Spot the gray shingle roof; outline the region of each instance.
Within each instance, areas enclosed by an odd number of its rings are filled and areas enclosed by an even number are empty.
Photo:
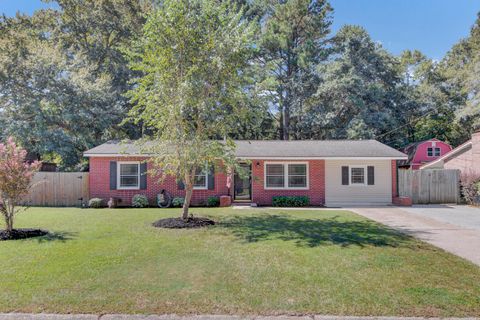
[[[305,158],[381,158],[406,159],[406,155],[390,147],[375,140],[307,140],[297,141],[263,140],[235,140],[237,147],[236,153],[239,158],[259,159],[280,158],[296,158],[300,159]],[[141,155],[139,146],[133,142],[110,141],[84,152],[84,156],[91,157],[97,156],[122,155]]]

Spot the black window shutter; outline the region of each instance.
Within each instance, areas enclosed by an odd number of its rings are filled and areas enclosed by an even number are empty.
[[[342,185],[349,185],[349,167],[347,166],[342,166]]]
[[[142,162],[141,164],[140,162],[140,189],[142,190],[146,190],[147,188],[147,164],[146,162]]]
[[[117,162],[115,161],[110,161],[110,190],[116,190],[117,188]]]
[[[214,190],[215,188],[215,179],[214,170],[214,166],[211,166],[209,171],[208,174],[208,190]]]
[[[369,185],[373,185],[375,184],[374,177],[375,176],[374,171],[374,166],[368,166],[367,169],[367,178],[368,176],[367,183]]]
[[[183,181],[179,180],[177,180],[177,186],[179,190],[183,190],[185,189],[185,185],[184,185]]]

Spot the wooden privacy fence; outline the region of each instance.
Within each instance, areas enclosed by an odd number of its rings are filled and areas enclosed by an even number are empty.
[[[88,184],[89,172],[37,172],[34,176],[31,188],[29,194],[24,198],[24,205],[39,206],[79,206],[88,202],[89,192]]]
[[[398,170],[398,188],[399,196],[407,196],[411,198],[414,204],[429,204],[452,203],[458,203],[460,198],[460,170],[455,170],[440,169],[436,170]]]

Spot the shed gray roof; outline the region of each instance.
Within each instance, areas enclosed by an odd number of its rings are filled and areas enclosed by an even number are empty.
[[[375,140],[312,140],[292,141],[270,140],[235,140],[237,146],[236,153],[237,157],[251,159],[295,159],[318,158],[379,158],[406,159],[406,155],[403,153]],[[84,152],[84,156],[88,157],[103,156],[115,156],[142,155],[139,146],[133,142],[110,141]]]

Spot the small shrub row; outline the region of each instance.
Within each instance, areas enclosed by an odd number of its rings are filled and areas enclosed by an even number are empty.
[[[132,199],[132,207],[139,208],[144,208],[149,206],[148,198],[144,195],[140,194],[135,194]],[[89,200],[89,208],[102,208],[107,206],[104,200],[100,198],[93,198]],[[207,198],[206,202],[203,203],[208,207],[218,207],[220,204],[220,198],[216,196],[212,196]],[[183,207],[185,198],[181,197],[176,197],[172,199],[172,207]],[[111,208],[117,207],[112,205]]]
[[[309,197],[307,196],[275,196],[273,197],[272,198],[272,205],[275,207],[301,207],[308,206],[310,202]]]

